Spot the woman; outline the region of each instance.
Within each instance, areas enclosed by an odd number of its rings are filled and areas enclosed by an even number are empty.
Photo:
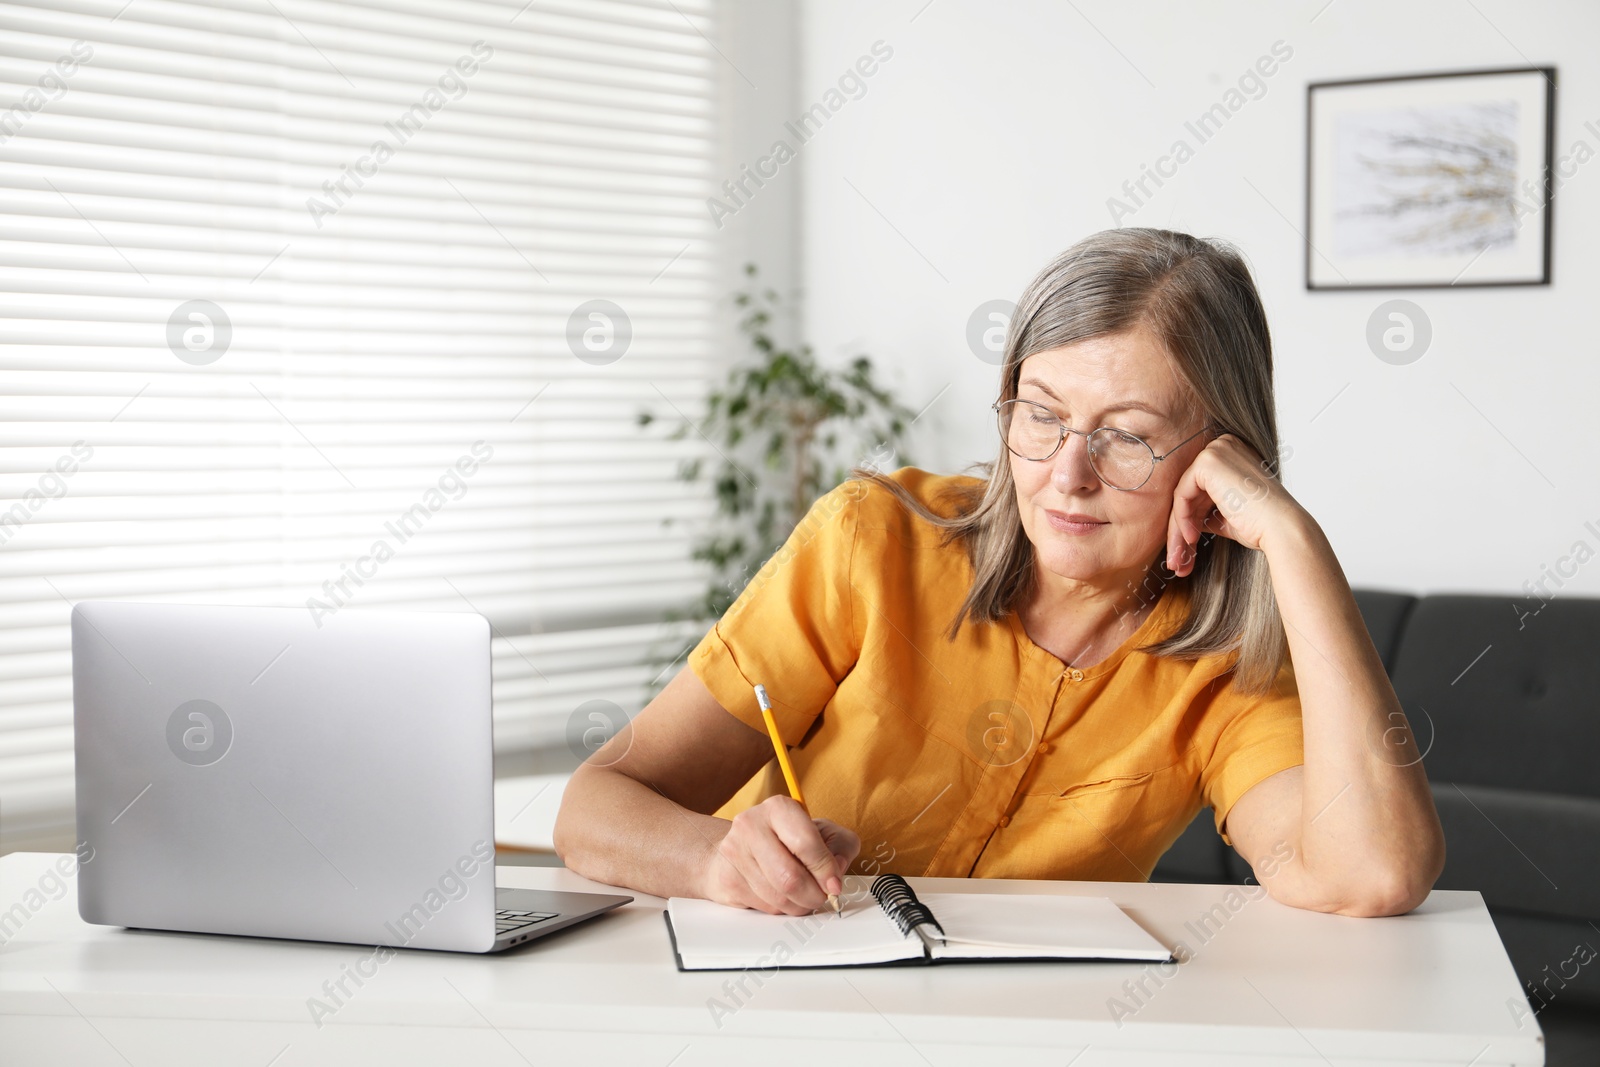
[[[1364,917],[1405,912],[1426,897],[1443,864],[1443,837],[1415,745],[1341,569],[1321,529],[1278,480],[1270,331],[1248,268],[1230,246],[1168,231],[1127,227],[1096,234],[1063,253],[1031,282],[1012,318],[995,417],[1002,452],[983,477],[864,471],[820,499],[653,702],[573,775],[558,816],[554,843],[569,868],[604,883],[798,916],[819,909],[847,870],[925,875],[1142,880],[1203,805],[1275,899],[1299,907]],[[787,796],[751,689],[765,685],[811,813]]]

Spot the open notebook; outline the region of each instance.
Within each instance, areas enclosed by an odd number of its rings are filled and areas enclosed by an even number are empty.
[[[879,875],[864,892],[865,879],[846,878],[843,916],[827,911],[801,917],[773,915],[692,898],[670,898],[665,915],[679,970],[726,970],[1025,960],[1102,960],[1172,961],[1172,954],[1107,898],[1052,895],[929,893],[919,898],[902,876]]]

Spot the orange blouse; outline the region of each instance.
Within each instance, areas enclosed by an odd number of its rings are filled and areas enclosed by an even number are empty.
[[[974,577],[961,543],[938,544],[943,532],[910,513],[882,487],[852,479],[823,496],[690,654],[688,664],[722,706],[755,730],[766,731],[751,687],[764,684],[812,814],[852,828],[863,840],[854,871],[911,875],[1146,881],[1157,861],[1204,804],[1213,807],[1219,832],[1234,802],[1260,780],[1303,762],[1300,704],[1291,664],[1285,663],[1271,693],[1241,696],[1221,677],[1231,656],[1178,661],[1136,651],[1181,621],[1188,594],[1179,583],[1168,585],[1138,630],[1101,663],[1075,670],[1031,641],[1015,612],[999,622],[965,623],[954,642],[944,636]],[[891,475],[939,515],[952,513],[940,491],[971,476],[941,476],[907,466]],[[786,788],[774,759],[715,813],[725,819]]]

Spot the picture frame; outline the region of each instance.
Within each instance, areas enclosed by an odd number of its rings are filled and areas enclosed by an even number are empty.
[[[1551,283],[1554,184],[1552,167],[1556,77],[1555,67],[1523,67],[1419,74],[1308,83],[1307,91],[1305,274],[1307,290],[1337,290],[1527,285]]]

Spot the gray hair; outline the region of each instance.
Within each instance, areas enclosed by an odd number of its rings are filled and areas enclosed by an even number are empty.
[[[1007,335],[998,400],[1017,397],[1020,364],[1030,355],[1143,325],[1160,339],[1191,401],[1218,434],[1229,433],[1263,457],[1262,476],[1278,482],[1279,443],[1275,411],[1271,341],[1264,310],[1243,255],[1230,243],[1167,230],[1129,227],[1099,231],[1060,254],[1035,277],[1021,296]],[[1224,537],[1202,534],[1191,574],[1179,578],[1164,566],[1165,545],[1149,565],[1162,571],[1133,593],[1147,602],[1168,585],[1190,592],[1189,612],[1174,632],[1140,651],[1181,659],[1238,652],[1230,667],[1234,689],[1249,694],[1267,693],[1287,657],[1287,642],[1264,555]],[[1033,592],[1036,576],[1034,548],[1021,523],[1007,451],[1002,442],[997,460],[973,465],[986,476],[980,484],[951,487],[952,514],[933,512],[897,482],[860,466],[851,475],[883,485],[918,516],[945,531],[944,544],[960,539],[974,568],[974,580],[946,635],[953,640],[963,622],[1000,621]]]

